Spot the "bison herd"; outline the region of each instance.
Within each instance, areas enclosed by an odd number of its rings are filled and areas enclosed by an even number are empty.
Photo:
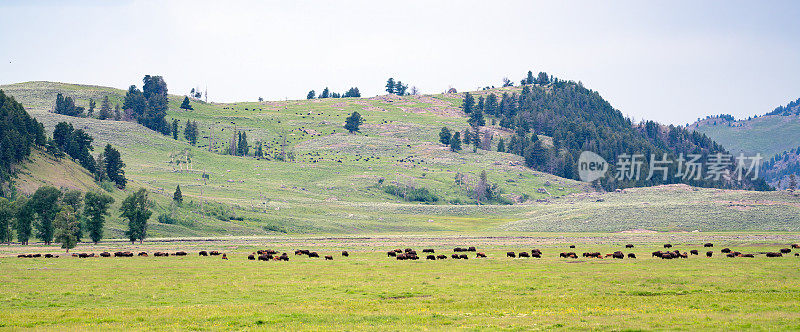
[[[247,256],[247,260],[270,261],[289,261],[289,255],[285,252],[280,252],[270,249],[258,250]],[[660,250],[651,252],[651,257],[663,259],[685,259],[691,256],[700,256],[701,252],[697,249],[692,249],[687,252],[676,250]],[[72,257],[83,258],[104,257],[149,257],[147,252],[134,253],[129,251],[108,252],[104,251],[98,254],[90,253],[71,253]],[[488,258],[485,253],[477,251],[476,246],[454,248],[450,258],[466,260],[470,258],[470,253],[474,253],[474,258]],[[583,252],[581,257],[599,259],[610,258],[614,259],[637,258],[634,253],[624,253],[620,250],[612,253],[603,254],[599,252]],[[395,249],[386,252],[387,256],[399,260],[420,260],[417,251],[411,248]],[[542,258],[544,253],[539,249],[534,249],[530,251],[506,251],[506,258]],[[780,257],[791,254],[793,249],[800,249],[800,245],[791,243],[790,248],[781,248],[776,252],[759,252],[767,257]],[[441,253],[437,254],[435,249],[427,248],[421,250],[426,260],[442,260],[447,259],[448,255]],[[726,257],[733,258],[739,257],[748,258],[754,258],[755,254],[738,252],[726,247],[719,251]],[[321,258],[320,253],[304,249],[294,251],[295,256],[306,256],[310,258]],[[60,255],[36,253],[38,254],[18,254],[18,258],[58,258]],[[184,256],[190,255],[184,251],[177,251],[172,253],[157,251],[153,253],[153,257]],[[226,254],[218,251],[208,251],[202,250],[197,254],[202,257],[219,256],[224,260],[228,259]],[[578,259],[578,253],[570,251],[558,253],[560,258]],[[334,260],[334,255],[323,255],[324,260]],[[341,257],[350,257],[349,251],[341,251]],[[705,257],[713,257],[714,251],[705,251]],[[713,248],[713,243],[704,243],[703,248]],[[663,244],[663,248],[673,248],[672,244]],[[635,246],[627,243],[624,248],[629,249]],[[793,255],[800,256],[800,252]],[[575,245],[568,246],[574,249]]]

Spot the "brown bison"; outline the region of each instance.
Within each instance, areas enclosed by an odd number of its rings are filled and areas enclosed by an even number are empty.
[[[520,252],[518,255],[519,258],[528,258],[531,256],[526,252]]]
[[[664,244],[663,247],[666,248],[670,248],[673,246],[670,244]]]
[[[422,252],[425,253],[435,253],[434,249],[423,249]]]
[[[277,260],[282,261],[289,261],[289,257],[288,254],[284,253],[278,257]]]
[[[139,252],[137,255],[141,257],[148,257],[148,256],[147,252]]]
[[[200,251],[199,254],[199,256],[208,256],[208,252],[204,251]]]
[[[44,258],[52,258],[54,257],[53,254],[48,253],[44,255]]]
[[[635,259],[636,257],[637,256],[633,253],[629,253],[627,254],[628,258],[632,258]]]
[[[477,252],[476,257],[477,258],[486,258],[487,256],[482,252]]]
[[[332,255],[325,255],[324,258],[326,260],[333,260],[333,259]]]
[[[217,256],[221,254],[219,251],[210,251],[209,254],[211,256]]]
[[[459,257],[459,259],[466,259],[464,260],[468,259],[468,256],[465,254],[460,254]]]
[[[730,253],[731,251],[731,249],[727,248],[725,248],[720,251],[723,253]]]
[[[690,254],[693,255],[699,255],[699,254],[698,250],[690,250]]]
[[[791,249],[787,248],[783,248],[779,250],[781,253],[786,254],[791,252]]]
[[[348,251],[342,251],[341,254],[344,257],[349,257],[349,255]]]
[[[467,251],[472,252],[476,252],[476,247],[472,246],[471,246],[467,248]]]
[[[766,252],[766,257],[781,257],[783,256],[782,253],[776,252],[768,252],[767,254]]]
[[[537,252],[535,252],[531,254],[531,257],[534,258],[541,258],[541,254]]]
[[[176,256],[186,256],[187,254],[187,253],[183,251],[179,251],[173,254]]]
[[[707,251],[706,254],[707,257],[712,257],[713,255],[713,251]]]
[[[461,252],[466,250],[461,248],[462,247],[457,247],[452,251],[457,252]]]
[[[436,260],[436,256],[434,255],[427,255],[426,258],[426,260]]]
[[[263,254],[261,255],[259,255],[258,258],[259,261],[268,261],[272,259],[273,257],[271,255]]]
[[[247,259],[250,260],[254,260],[256,259],[254,254],[249,254],[251,255],[248,255]]]
[[[800,249],[800,244],[792,244],[791,247],[792,248],[796,249]]]
[[[319,258],[319,254],[316,252],[310,252],[308,255],[308,257],[313,258]]]
[[[460,258],[459,254],[455,254],[455,253],[451,255],[451,258],[455,259],[459,259]]]
[[[540,249],[534,249],[530,252],[533,254],[543,255],[542,254],[542,253]]]
[[[111,257],[111,254],[108,252],[101,252],[100,255],[100,257]]]
[[[652,257],[657,257],[661,258],[663,254],[661,251],[655,251],[653,252],[652,253]]]
[[[731,258],[737,257],[736,256],[736,254],[734,253],[728,253],[727,252],[726,257]]]
[[[442,259],[446,259],[447,257],[446,255],[440,254],[441,255],[437,255],[436,258],[441,260]]]
[[[634,248],[634,245],[632,244],[626,244],[625,246],[626,250],[628,248]]]
[[[752,258],[754,258],[754,255],[752,254],[743,254],[739,257]]]
[[[516,257],[516,253],[514,252],[507,252],[507,257],[514,258]]]
[[[713,244],[711,243],[706,243],[705,242],[704,247],[713,247]]]
[[[575,245],[571,245],[570,244],[569,248],[573,249],[577,247]]]
[[[387,257],[396,257],[397,253],[394,251],[388,251],[387,253]]]
[[[625,255],[620,251],[617,251],[613,253],[612,256],[614,259],[624,259]]]

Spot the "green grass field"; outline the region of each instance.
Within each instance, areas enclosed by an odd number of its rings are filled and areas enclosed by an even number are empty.
[[[188,242],[150,242],[140,246],[114,242],[100,247],[82,246],[74,251],[98,253],[103,250],[189,250],[189,257],[80,258],[0,258],[0,330],[65,330],[102,329],[173,330],[269,329],[282,330],[450,330],[454,329],[565,330],[800,330],[798,257],[766,258],[759,252],[776,251],[799,239],[797,233],[553,234],[530,233],[523,236],[492,237],[444,236],[309,237],[235,238]],[[406,247],[436,249],[437,253],[452,253],[452,247],[475,245],[490,258],[482,259],[430,261],[399,261],[385,257],[385,250]],[[715,258],[697,257],[669,261],[649,257],[667,241],[683,252],[695,249],[705,250],[700,243],[714,241]],[[564,251],[636,252],[638,259],[561,259],[557,253]],[[290,251],[290,262],[247,261],[245,257],[252,250],[264,248]],[[506,259],[506,250],[522,251],[536,248],[544,250],[544,259]],[[58,252],[57,248],[1,246],[0,253],[7,256],[19,252]],[[334,261],[291,255],[292,249],[316,249],[321,255],[334,254]],[[756,258],[721,258],[719,250],[727,246],[738,251],[756,254]],[[197,250],[223,250],[230,260],[197,256]],[[352,254],[347,259],[338,255],[343,248]],[[637,245],[632,249],[623,249],[626,242]]]
[[[743,152],[747,154],[761,153],[765,160],[781,152],[800,146],[800,119],[796,116],[764,116],[750,120],[744,120],[737,122],[738,127],[730,127],[726,124],[713,125],[707,121],[694,129],[705,134],[733,153]]]

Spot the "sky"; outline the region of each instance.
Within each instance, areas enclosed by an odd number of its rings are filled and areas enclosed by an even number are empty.
[[[439,93],[452,86],[462,92],[500,83],[505,76],[518,83],[528,71],[544,71],[563,79],[578,81],[595,90],[621,112],[637,121],[644,119],[682,125],[711,114],[731,114],[738,118],[763,114],[800,96],[800,1],[341,1],[5,1],[0,3],[0,84],[42,80],[109,86],[125,89],[132,84],[141,87],[144,74],[163,75],[172,94],[187,94],[192,87],[208,88],[209,102],[302,99],[312,88],[319,93],[326,86],[339,93],[355,86],[366,96],[380,95],[389,76],[415,87],[423,93]]]

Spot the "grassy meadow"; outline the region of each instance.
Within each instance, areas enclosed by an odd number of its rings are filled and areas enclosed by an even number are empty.
[[[58,252],[57,248],[4,246],[0,250],[0,305],[0,330],[70,330],[74,329],[203,330],[287,330],[444,330],[457,329],[564,330],[793,330],[800,329],[798,257],[767,258],[759,253],[785,247],[799,239],[797,233],[683,233],[667,234],[533,233],[502,237],[437,236],[308,237],[235,238],[138,244],[110,243],[76,248],[76,252],[179,250],[191,252],[185,257],[86,258],[63,257],[54,259],[10,257],[17,252]],[[463,260],[403,261],[387,258],[385,251],[394,248],[434,248],[437,253],[451,254],[453,247],[475,245],[489,258]],[[687,259],[663,260],[649,257],[667,241],[683,252],[695,249],[705,252],[701,242],[714,241],[715,257],[691,256]],[[557,253],[564,251],[598,251],[606,253],[618,250],[636,253],[638,259],[561,259]],[[290,252],[290,262],[248,261],[245,256],[253,250],[267,248]],[[505,251],[528,251],[536,247],[544,251],[544,259],[513,259],[505,257]],[[335,256],[333,261],[291,255],[292,250],[304,248]],[[738,251],[756,254],[756,258],[724,258],[718,252],[726,246]],[[223,250],[230,260],[198,256],[198,250]],[[351,257],[340,257],[339,250],[349,250]],[[623,249],[626,243],[636,244],[634,249]]]

